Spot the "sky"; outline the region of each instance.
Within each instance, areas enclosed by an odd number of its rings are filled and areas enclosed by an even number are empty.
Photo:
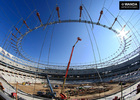
[[[100,16],[100,12],[103,8],[103,15],[101,16],[100,23],[110,27],[113,23],[115,19],[114,17],[121,16],[118,19],[119,23],[116,22],[113,27],[114,30],[120,31],[127,21],[129,26],[125,26],[125,32],[132,30],[125,38],[129,37],[133,32],[137,35],[132,37],[132,39],[137,38],[137,40],[132,42],[128,53],[135,49],[139,45],[135,42],[139,42],[139,32],[140,30],[138,26],[139,24],[139,18],[140,10],[119,10],[119,0],[1,0],[0,3],[0,46],[2,47],[12,54],[20,58],[23,58],[16,54],[12,46],[9,42],[11,38],[17,41],[10,33],[17,34],[17,37],[22,37],[16,30],[13,26],[20,29],[21,34],[25,34],[25,32],[29,31],[25,24],[23,24],[23,19],[25,20],[30,29],[34,28],[41,25],[37,16],[36,17],[36,13],[39,12],[42,23],[45,24],[49,22],[59,21],[57,14],[56,5],[60,8],[59,14],[60,12],[60,20],[79,20],[79,16],[80,12],[79,7],[83,4],[85,8],[83,8],[82,13],[81,20],[85,20],[89,21],[98,22],[99,16]],[[113,57],[118,54],[115,52],[120,52],[119,48],[123,46],[123,44],[121,45],[120,39],[117,34],[108,29],[98,25],[91,25],[83,23],[72,23],[69,22],[65,23],[60,23],[49,25],[44,29],[44,26],[33,31],[26,35],[23,39],[21,43],[22,48],[24,52],[20,52],[28,58],[31,56],[30,59],[39,62],[46,64],[50,64],[62,65],[66,66],[69,60],[70,54],[73,46],[77,40],[77,37],[79,37],[83,40],[77,43],[74,49],[71,65],[83,65],[92,64],[96,63],[100,61],[104,61]],[[135,24],[135,29],[130,30]],[[9,41],[4,44],[5,41]],[[50,16],[50,20],[48,20]],[[97,41],[97,46],[96,44]]]

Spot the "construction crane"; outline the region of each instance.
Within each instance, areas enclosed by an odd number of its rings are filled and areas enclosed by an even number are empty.
[[[45,94],[50,97],[55,98],[56,94],[53,90],[53,89],[49,80],[49,78],[47,74],[46,75],[47,80],[50,90],[52,91],[48,93]]]
[[[78,37],[76,43],[73,45],[70,57],[67,67],[64,80],[63,83],[63,84],[60,95],[61,97],[61,99],[67,99],[66,95],[64,94],[63,93],[64,86],[66,81],[67,76],[69,67],[70,65],[71,60],[74,49],[75,45],[79,42],[77,41],[81,41],[81,39],[82,38]]]

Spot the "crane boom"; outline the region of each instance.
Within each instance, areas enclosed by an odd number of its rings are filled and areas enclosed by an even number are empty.
[[[80,37],[78,37],[76,43],[73,45],[70,57],[67,67],[64,80],[63,83],[63,84],[60,95],[61,97],[64,96],[62,97],[66,96],[62,93],[63,91],[66,80],[68,72],[68,71],[70,64],[73,53],[75,45],[79,42],[77,41],[81,41]]]

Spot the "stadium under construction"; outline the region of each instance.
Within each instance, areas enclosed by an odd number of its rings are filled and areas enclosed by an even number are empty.
[[[1,38],[0,45],[0,99],[5,100],[65,100],[63,99],[72,100],[139,100],[140,98],[140,32],[139,26],[140,22],[139,10],[123,10],[119,9],[119,4],[122,1],[116,0],[103,0],[100,2],[97,0],[69,0],[65,1],[59,0],[46,0],[42,1],[34,0],[22,0],[18,1],[14,0],[8,2],[4,1],[0,1],[0,14],[2,15],[0,18],[1,31],[3,40]]]

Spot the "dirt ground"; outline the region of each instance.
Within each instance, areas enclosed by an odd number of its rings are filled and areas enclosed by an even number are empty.
[[[117,83],[102,83],[98,84],[92,83],[90,84],[79,84],[81,85],[73,84],[75,85],[67,84],[65,85],[63,93],[69,97],[71,98],[69,99],[78,99],[83,98],[94,99],[115,93],[121,90],[121,85],[120,85]],[[25,85],[19,84],[17,85],[18,89],[19,89],[29,94],[37,94],[38,91],[41,91],[45,93],[48,92],[50,92],[50,90],[47,84],[43,83],[45,84],[29,84],[31,85],[27,84]],[[56,91],[56,96],[59,97],[60,97],[61,90],[62,86],[61,84],[56,84],[52,86],[54,91],[55,93]],[[123,85],[123,88],[125,88],[131,85],[131,83],[127,83],[126,85]],[[16,87],[16,84],[10,84],[15,87]],[[58,85],[58,87],[55,87],[55,85]]]

